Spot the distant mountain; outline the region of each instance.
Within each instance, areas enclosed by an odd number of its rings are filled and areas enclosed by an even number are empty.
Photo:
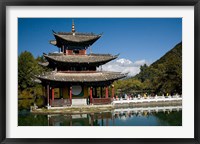
[[[182,92],[182,42],[180,42],[173,48],[158,60],[153,63],[149,66],[145,64],[144,63],[141,67],[140,65],[140,72],[136,75],[133,77],[123,81],[124,82],[116,82],[117,88],[121,89],[126,91],[131,89],[143,91],[157,93],[157,94],[170,93],[168,94],[177,93],[181,94]],[[138,86],[136,88],[135,84],[136,85]]]
[[[129,64],[133,64],[133,62],[127,59],[123,58],[116,60],[117,63],[129,65]]]
[[[112,71],[124,73],[128,73],[128,77],[130,77],[134,76],[140,72],[140,66],[146,64],[144,63],[148,63],[144,60],[140,60],[133,62],[131,60],[123,58],[119,59],[118,59],[110,62],[102,66],[102,70],[105,71]],[[98,69],[101,70],[101,67]]]

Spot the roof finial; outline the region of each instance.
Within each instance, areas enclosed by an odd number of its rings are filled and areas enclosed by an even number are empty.
[[[72,20],[72,30],[73,36],[75,33],[75,29],[74,20]]]

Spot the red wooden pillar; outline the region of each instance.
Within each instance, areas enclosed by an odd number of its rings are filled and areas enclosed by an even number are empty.
[[[114,85],[112,85],[112,98],[114,98]]]
[[[49,106],[49,85],[47,85],[47,106]]]
[[[106,98],[108,98],[108,86],[106,86]]]
[[[93,88],[91,86],[90,88],[90,104],[92,104],[92,92]]]
[[[52,87],[52,92],[51,90],[52,94],[52,101],[54,101],[54,87]]]
[[[72,106],[72,87],[70,87],[70,103]]]

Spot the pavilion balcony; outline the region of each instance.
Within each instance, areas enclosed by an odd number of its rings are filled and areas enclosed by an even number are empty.
[[[51,100],[50,98],[50,105],[53,107],[60,107],[71,106],[71,102],[70,99],[57,99]]]
[[[74,105],[73,102],[74,104],[73,100],[74,100],[73,98],[71,103],[70,99],[57,99],[51,100],[50,98],[50,105],[53,107],[65,107],[69,106]],[[92,102],[89,104],[98,105],[111,104],[113,100],[112,98],[92,98]]]

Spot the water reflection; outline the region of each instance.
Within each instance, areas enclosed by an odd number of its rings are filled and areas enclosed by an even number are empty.
[[[182,107],[180,106],[169,106],[167,107],[154,107],[138,108],[116,109],[113,111],[109,112],[97,113],[86,114],[66,115],[55,114],[47,115],[39,115],[29,114],[31,113],[25,114],[19,113],[19,126],[181,126],[182,124]]]

